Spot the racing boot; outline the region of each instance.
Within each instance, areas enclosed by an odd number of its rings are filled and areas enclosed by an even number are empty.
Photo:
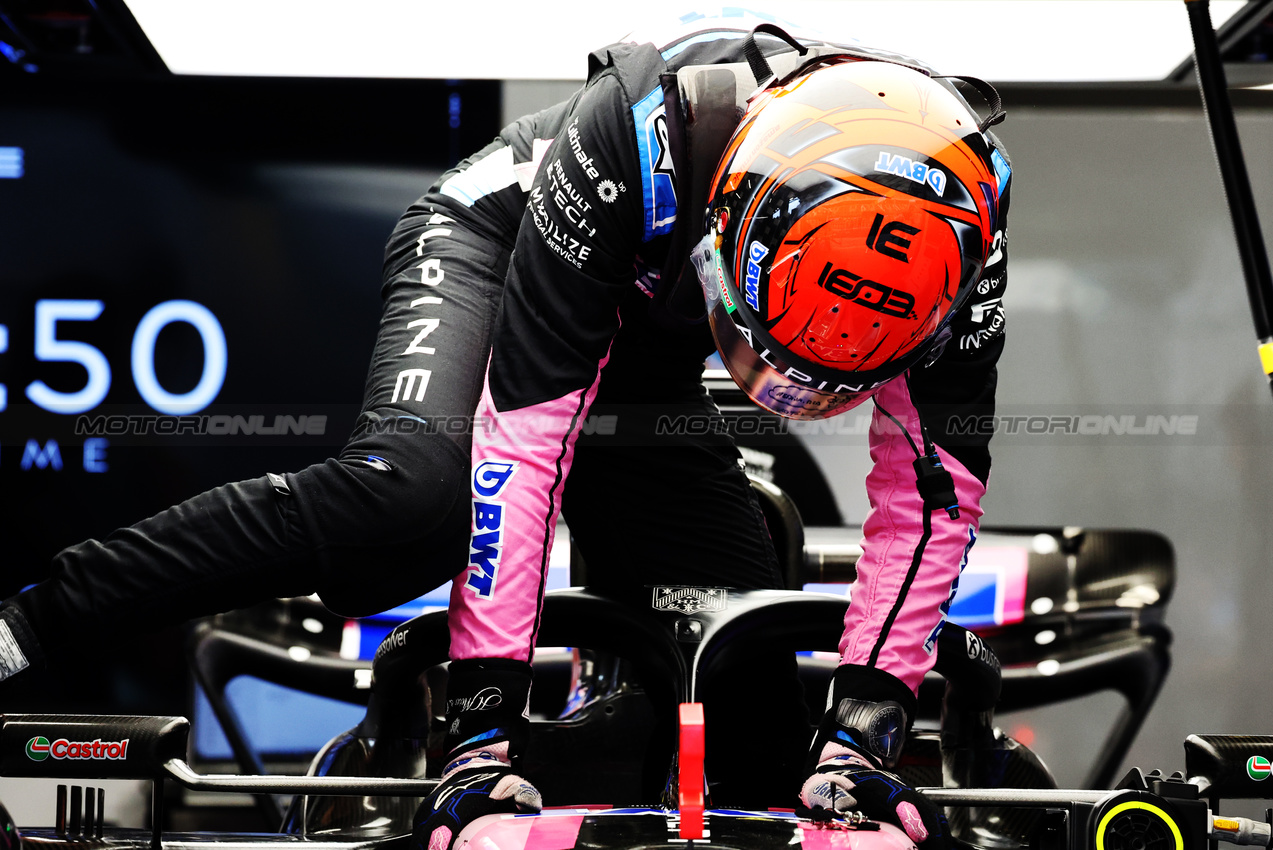
[[[973,633],[949,624],[943,629],[938,650],[947,682],[941,708],[940,748],[944,786],[960,788],[1056,788],[1056,784],[1046,766],[1033,752],[994,727],[994,709],[1001,691],[1001,670],[999,661],[989,646]],[[983,848],[1019,848],[1031,846],[1044,810],[1029,807],[961,806],[950,808],[950,830],[955,839]]]
[[[819,725],[807,763],[807,777],[800,791],[801,814],[822,820],[855,811],[877,821],[887,822],[900,827],[921,850],[944,850],[950,846],[949,828],[942,810],[890,772],[897,764],[915,705],[915,697],[903,683],[881,670],[842,664],[833,676],[826,713]]]
[[[419,806],[414,823],[411,850],[449,850],[464,827],[484,815],[538,812],[543,806],[538,790],[518,774],[515,763],[525,748],[529,734],[529,697],[532,675],[529,663],[507,659],[466,659],[451,662],[447,690],[447,762],[436,790]]]

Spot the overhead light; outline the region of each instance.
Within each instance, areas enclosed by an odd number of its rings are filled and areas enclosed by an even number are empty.
[[[446,4],[398,0],[212,0],[127,0],[127,5],[168,67],[177,74],[269,76],[583,80],[588,53],[638,28],[657,29],[659,19],[674,27],[684,9],[684,0],[646,0],[637,16],[628,4],[600,4],[592,0],[558,0],[551,5],[484,0]],[[784,0],[780,3],[761,1],[749,7],[826,35],[908,53],[946,72],[981,76],[991,81],[1072,82],[1161,80],[1192,53],[1187,15],[1179,0],[867,0]],[[1212,21],[1217,27],[1244,5],[1243,0],[1212,0]]]

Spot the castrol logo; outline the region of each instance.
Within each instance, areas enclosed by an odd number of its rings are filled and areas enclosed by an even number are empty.
[[[25,752],[29,759],[39,762],[47,759],[49,755],[50,743],[47,738],[41,736],[37,736],[28,741]]]
[[[35,736],[27,742],[25,750],[27,756],[31,761],[41,762],[51,757],[56,760],[73,759],[114,760],[122,760],[127,758],[127,750],[130,738],[114,742],[103,742],[100,738],[89,742],[76,742],[61,738],[50,742],[45,736]]]

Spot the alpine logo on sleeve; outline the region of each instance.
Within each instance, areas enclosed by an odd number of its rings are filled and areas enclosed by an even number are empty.
[[[642,180],[645,225],[644,238],[646,242],[657,236],[671,232],[677,213],[676,180],[668,139],[666,107],[661,86],[656,88],[632,107]]]
[[[490,459],[482,462],[473,470],[472,487],[473,498],[472,509],[473,513],[469,561],[464,587],[481,599],[491,599],[494,593],[503,546],[502,534],[504,525],[505,502],[497,500],[517,470],[519,462]]]

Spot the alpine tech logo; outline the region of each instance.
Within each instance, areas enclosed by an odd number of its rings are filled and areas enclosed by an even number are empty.
[[[667,176],[675,187],[675,170],[671,154],[671,148],[665,107],[661,107],[653,116],[653,133],[658,149],[657,158],[653,167],[653,173]]]
[[[472,507],[473,515],[468,569],[464,587],[482,599],[489,599],[493,597],[502,551],[502,541],[504,502],[497,500],[517,470],[518,462],[491,459],[483,462],[474,469],[472,483],[473,500]]]
[[[880,313],[901,318],[913,318],[914,296],[908,292],[860,276],[846,270],[834,268],[833,264],[828,261],[818,280],[819,286],[840,297]]]
[[[51,742],[45,736],[36,736],[28,741],[25,748],[26,755],[31,761],[42,762],[51,757],[56,760],[75,759],[108,760],[124,760],[127,756],[127,749],[130,739],[114,742],[103,742],[100,738],[89,742],[73,742],[61,737]]]

